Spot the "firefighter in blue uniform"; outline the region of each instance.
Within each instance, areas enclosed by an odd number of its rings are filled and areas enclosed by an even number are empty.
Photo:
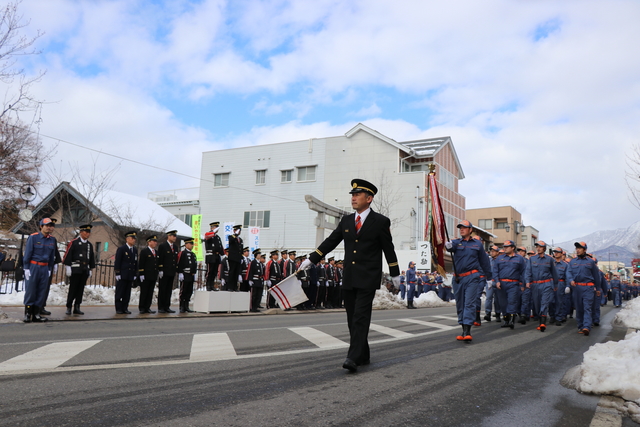
[[[576,242],[574,245],[576,249],[576,257],[571,260],[566,271],[567,283],[571,286],[575,296],[574,300],[576,311],[576,319],[578,327],[578,332],[588,337],[592,324],[592,314],[593,302],[595,298],[600,296],[601,291],[600,280],[600,271],[593,260],[586,255],[587,245],[585,242]]]
[[[495,245],[490,247],[489,254],[493,280],[487,280],[486,290],[485,311],[484,321],[491,322],[492,305],[494,308],[496,321],[500,321],[500,317],[502,312],[499,299],[495,285],[496,277],[495,263],[499,253],[499,248]]]
[[[601,308],[602,305],[601,300],[602,295],[606,295],[608,291],[608,283],[604,274],[601,270],[598,269],[600,278],[600,293],[594,299],[592,311],[592,326],[600,326]],[[587,254],[594,262],[597,266],[598,262],[597,258],[591,254]]]
[[[471,237],[472,225],[470,221],[464,220],[457,225],[461,238],[445,243],[445,247],[452,253],[456,268],[455,276],[453,281],[454,295],[458,317],[458,323],[462,325],[462,334],[457,336],[457,340],[468,342],[472,341],[471,327],[476,319],[476,306],[479,286],[481,289],[485,280],[481,276],[485,276],[486,280],[492,280],[490,261],[481,242]]]
[[[134,282],[137,278],[138,270],[138,252],[135,247],[137,236],[136,231],[130,231],[125,234],[126,243],[118,248],[115,255],[114,270],[116,277],[115,302],[116,314],[132,314],[128,309],[131,292]]]
[[[499,255],[495,260],[493,266],[494,279],[497,296],[503,316],[504,315],[501,327],[507,327],[514,329],[515,318],[519,310],[519,301],[520,289],[525,279],[525,273],[527,261],[519,254],[515,253],[515,243],[511,240],[506,240],[503,244],[504,254]]]
[[[621,293],[622,287],[621,283],[619,279],[620,275],[619,273],[614,273],[613,279],[609,282],[611,288],[614,307],[620,307],[622,302],[621,297]]]
[[[416,266],[415,262],[411,261],[408,266],[408,268],[406,271],[407,293],[407,308],[412,309],[417,308],[413,304],[414,295],[415,289],[417,283],[416,270]]]
[[[189,308],[189,304],[194,288],[195,276],[197,272],[197,263],[196,256],[192,251],[194,244],[194,238],[189,238],[184,241],[184,250],[178,254],[178,264],[177,269],[180,287],[179,296],[180,304],[179,313],[194,312]]]
[[[88,278],[91,277],[91,270],[95,268],[95,259],[93,245],[88,240],[93,225],[87,224],[79,226],[79,237],[75,238],[69,243],[62,262],[65,266],[66,274],[69,278],[69,284],[66,315],[71,315],[73,305],[73,314],[85,314],[79,309],[82,302],[84,289]]]
[[[546,329],[550,303],[554,298],[554,291],[558,286],[558,275],[555,266],[555,260],[545,253],[546,249],[546,243],[542,241],[537,241],[535,245],[537,253],[529,258],[525,272],[525,276],[526,286],[531,289],[531,299],[534,312],[539,319],[539,324],[536,329],[544,332]]]
[[[25,247],[25,252],[23,258],[23,265],[25,281],[25,293],[24,297],[25,313],[24,322],[45,322],[48,320],[40,316],[40,308],[46,304],[47,290],[49,283],[49,278],[53,270],[57,248],[57,241],[51,234],[55,227],[55,223],[49,218],[44,218],[39,223],[41,232],[31,234],[27,240]]]
[[[566,277],[566,271],[568,264],[564,259],[564,249],[557,247],[552,250],[556,271],[558,275],[558,284],[556,289],[555,287],[555,325],[560,327],[565,320],[566,322],[566,316],[570,308],[570,297],[571,299],[570,290],[571,288],[567,286]]]

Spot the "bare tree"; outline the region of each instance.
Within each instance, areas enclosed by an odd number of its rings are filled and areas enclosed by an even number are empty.
[[[394,210],[394,206],[398,204],[401,200],[401,194],[392,192],[393,187],[391,181],[384,170],[378,180],[379,185],[378,186],[379,190],[373,200],[374,209],[379,213],[390,218],[392,229],[405,220],[407,215],[392,217],[391,214]]]
[[[124,205],[116,200],[110,199],[104,201],[104,210],[119,226],[108,230],[109,236],[113,242],[119,246],[125,244],[124,232],[131,230],[136,232],[143,237],[137,240],[139,245],[143,243],[146,236],[163,231],[167,231],[175,218],[168,218],[164,221],[151,217],[141,219],[137,213],[137,207],[129,205]]]
[[[631,202],[636,208],[640,209],[640,144],[635,144],[632,148],[631,154],[627,155],[627,161],[626,161],[628,169],[626,173],[626,183],[630,193],[629,198]]]

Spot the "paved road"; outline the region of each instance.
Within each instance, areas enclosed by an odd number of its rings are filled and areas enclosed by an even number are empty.
[[[453,339],[458,331],[453,308],[374,311],[372,331],[372,364],[351,375],[341,368],[348,336],[343,312],[306,315],[227,317],[166,320],[52,322],[42,325],[9,324],[0,326],[0,425],[23,426],[55,425],[60,426],[167,426],[171,425],[198,426],[294,426],[306,425],[359,426],[485,426],[516,425],[539,426],[585,426],[590,424],[599,398],[562,388],[558,382],[567,370],[581,362],[583,354],[593,343],[622,338],[624,331],[602,326],[587,337],[578,334],[571,320],[563,327],[551,326],[544,334],[535,330],[535,325],[517,326],[515,331],[499,328],[495,321],[474,329],[474,342],[466,345]],[[605,307],[604,324],[609,324],[615,311]]]

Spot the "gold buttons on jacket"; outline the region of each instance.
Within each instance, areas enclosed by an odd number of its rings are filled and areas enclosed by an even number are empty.
[[[355,242],[357,243],[358,241],[356,238]]]
[[[356,253],[358,251],[354,250],[353,253]]]
[[[355,261],[352,261],[352,264],[355,264]]]

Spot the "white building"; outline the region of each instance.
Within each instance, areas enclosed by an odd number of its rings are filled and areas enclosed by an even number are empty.
[[[450,232],[454,231],[457,221],[465,218],[465,198],[458,193],[458,179],[464,178],[452,141],[447,137],[399,143],[359,123],[343,136],[329,137],[213,151],[203,153],[201,183],[199,199],[203,225],[218,221],[261,227],[260,244],[262,249],[294,249],[304,253],[312,251],[316,243],[315,213],[309,209],[303,196],[311,195],[328,204],[350,211],[350,181],[354,178],[362,178],[375,184],[380,189],[371,208],[391,218],[394,243],[398,250],[414,249],[416,240],[422,240],[425,232],[426,211],[424,205],[428,164],[435,163],[441,198]],[[341,250],[336,250],[335,256],[342,256]]]

